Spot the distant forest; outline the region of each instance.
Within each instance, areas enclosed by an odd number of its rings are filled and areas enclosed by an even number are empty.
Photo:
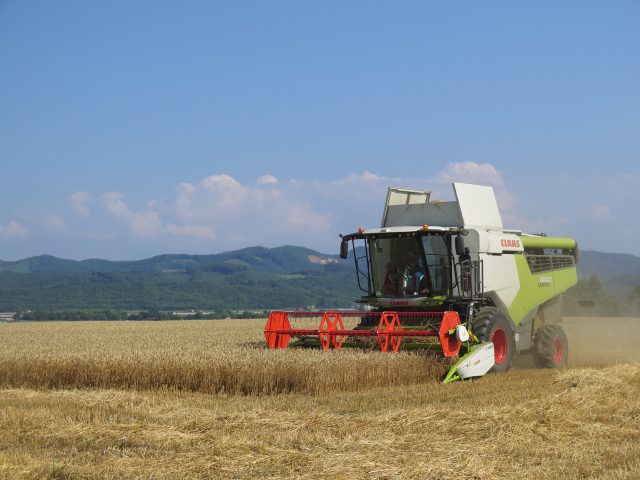
[[[18,312],[18,317],[27,320],[128,319],[209,318],[244,318],[265,315],[271,309],[352,308],[363,293],[358,289],[352,262],[301,247],[286,246],[271,249],[255,247],[213,255],[165,255],[134,262],[113,262],[101,260],[71,261],[48,256],[34,257],[14,262],[0,262],[0,312]],[[566,315],[638,315],[640,311],[640,258],[629,255],[584,252],[578,267],[582,278],[577,285],[565,294],[564,306]],[[177,311],[193,313],[172,315]]]
[[[579,280],[577,285],[568,290],[564,295],[564,307],[565,315],[572,316],[640,316],[640,285],[634,288],[628,295],[619,297],[607,290],[606,285],[602,282],[598,276],[595,274],[587,278],[583,278]]]
[[[0,311],[26,312],[23,318],[61,317],[71,319],[81,310],[92,317],[98,312],[106,318],[122,318],[127,311],[160,312],[163,316],[174,311],[217,312],[216,315],[232,316],[239,311],[244,312],[261,311],[265,309],[350,307],[360,296],[352,263],[300,247],[282,247],[271,249],[256,247],[223,254],[200,256],[176,255],[165,255],[135,262],[109,262],[101,260],[90,260],[78,262],[50,257],[36,257],[16,262],[0,262]]]

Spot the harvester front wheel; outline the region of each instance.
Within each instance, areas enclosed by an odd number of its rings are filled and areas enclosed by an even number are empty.
[[[481,342],[486,342],[491,341],[494,345],[495,363],[491,370],[493,372],[502,372],[510,369],[515,350],[515,344],[514,333],[510,323],[506,316],[498,309],[494,307],[484,307],[477,312],[472,321],[473,328],[473,332]]]
[[[535,350],[537,363],[542,367],[555,368],[561,368],[566,366],[568,355],[568,344],[566,335],[562,327],[556,324],[548,324],[537,330],[535,337]]]

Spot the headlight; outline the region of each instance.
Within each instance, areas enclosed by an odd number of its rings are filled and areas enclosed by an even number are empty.
[[[465,326],[463,325],[457,325],[456,328],[456,335],[457,339],[461,342],[466,342],[470,339],[469,333]]]

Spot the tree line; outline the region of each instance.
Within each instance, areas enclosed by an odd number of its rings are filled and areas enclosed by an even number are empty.
[[[268,310],[226,310],[183,312],[173,312],[154,310],[128,311],[104,309],[73,309],[71,310],[46,310],[24,311],[16,313],[16,320],[23,321],[57,321],[112,320],[138,321],[145,320],[177,320],[224,319],[228,318],[239,319],[264,318],[270,314]]]
[[[640,316],[640,285],[633,289],[629,295],[614,294],[610,293],[617,290],[614,285],[604,285],[597,275],[591,275],[590,277],[579,279],[578,283],[564,294],[564,311],[565,315],[581,316]]]
[[[351,306],[360,293],[354,290],[350,276],[341,272],[323,275],[316,273],[289,279],[259,275],[253,278],[243,275],[226,277],[228,284],[222,285],[216,281],[189,281],[175,282],[175,277],[165,278],[163,285],[157,279],[145,285],[146,296],[137,297],[130,289],[128,295],[116,299],[112,296],[104,294],[103,290],[93,288],[91,293],[84,291],[81,302],[75,303],[76,298],[69,292],[58,297],[58,302],[34,301],[38,293],[37,288],[28,295],[13,308],[11,300],[0,306],[3,311],[17,311],[16,319],[27,321],[59,320],[63,321],[86,320],[150,320],[258,318],[267,316],[271,309],[289,309],[298,307],[323,309]],[[570,316],[640,316],[640,285],[634,288],[629,295],[612,294],[615,286],[603,284],[596,274],[582,279],[564,294],[564,313]],[[192,313],[177,313],[169,308],[188,310],[194,309]],[[41,302],[39,306],[30,309],[23,306]],[[195,302],[190,304],[183,298],[182,293]],[[150,279],[145,275],[135,278],[139,281]],[[124,298],[127,304],[124,309],[120,306]],[[149,302],[149,297],[154,297],[159,300]],[[141,298],[146,298],[147,305],[142,304]],[[118,290],[125,286],[120,283]]]

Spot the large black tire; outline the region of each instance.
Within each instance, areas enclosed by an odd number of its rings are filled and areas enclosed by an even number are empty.
[[[540,367],[555,368],[562,368],[566,366],[568,357],[568,344],[566,335],[562,327],[556,324],[549,324],[539,328],[535,334],[535,350],[536,362]]]
[[[494,307],[482,307],[474,316],[472,320],[472,326],[473,332],[481,342],[486,342],[491,341],[494,345],[495,363],[491,370],[493,372],[503,372],[510,369],[515,351],[515,341],[513,329],[507,317],[498,309]]]

